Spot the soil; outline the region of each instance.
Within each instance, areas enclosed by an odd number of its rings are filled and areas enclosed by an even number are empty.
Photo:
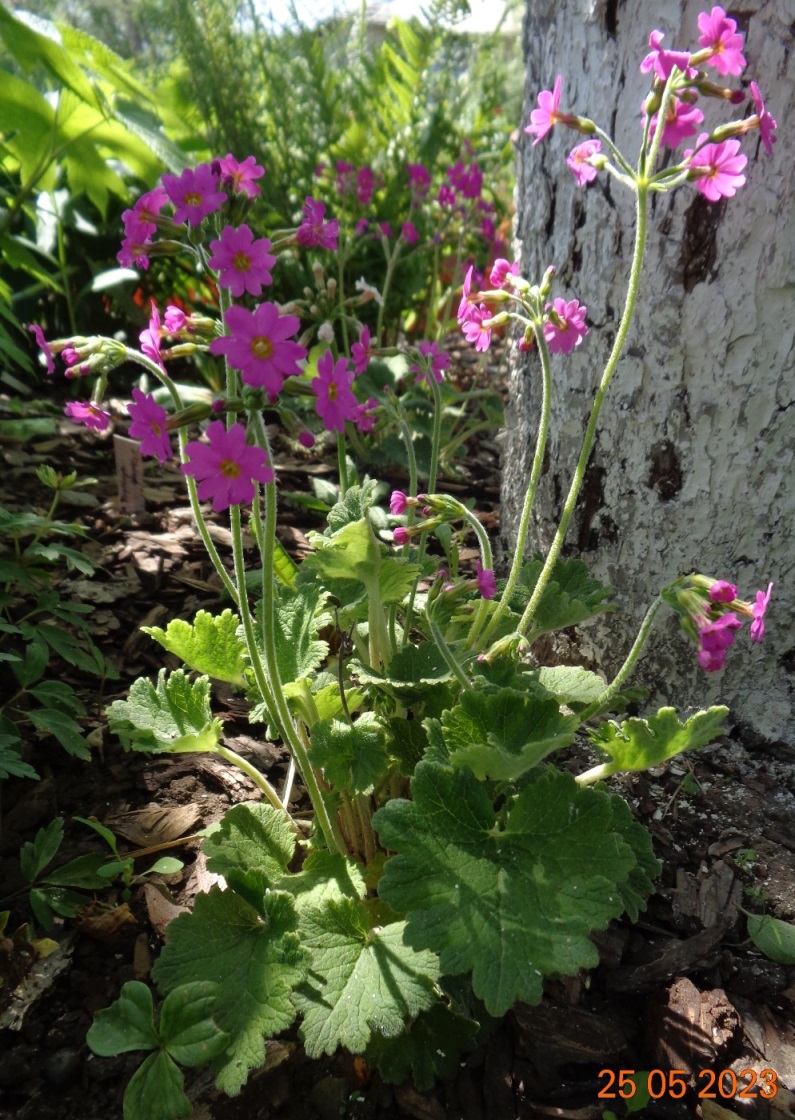
[[[743,909],[795,919],[795,755],[786,748],[728,739],[643,774],[620,777],[611,782],[652,834],[662,868],[656,891],[637,924],[622,919],[594,938],[602,963],[591,973],[548,983],[540,1006],[519,1005],[461,1065],[457,1077],[420,1094],[408,1083],[392,1087],[350,1054],[319,1063],[307,1060],[294,1034],[268,1044],[268,1064],[233,1101],[217,1093],[207,1075],[186,1074],[195,1120],[329,1120],[342,1115],[365,1120],[510,1120],[527,1117],[597,1118],[625,1114],[626,1071],[683,1071],[681,1085],[651,1074],[652,1099],[643,1116],[727,1120],[734,1116],[778,1120],[795,1114],[795,969],[768,960],[748,939]],[[63,512],[82,521],[90,536],[85,549],[100,566],[91,582],[69,576],[58,591],[92,604],[93,638],[121,674],[98,694],[96,681],[64,662],[55,667],[87,705],[85,728],[96,755],[89,764],[70,757],[51,737],[31,741],[29,755],[42,780],[7,780],[1,790],[0,895],[10,896],[21,886],[18,848],[58,814],[66,821],[62,861],[100,849],[95,834],[71,818],[92,816],[114,828],[124,852],[158,847],[183,860],[184,869],[95,897],[79,917],[56,926],[57,951],[19,976],[16,991],[0,993],[0,1117],[21,1120],[111,1120],[122,1115],[122,1094],[141,1057],[96,1058],[84,1041],[94,1013],[113,1002],[127,979],[147,980],[168,920],[212,880],[191,833],[219,819],[231,805],[259,798],[255,785],[230,764],[203,756],[151,757],[124,752],[107,731],[103,710],[141,674],[154,676],[163,663],[162,651],[139,628],[217,608],[220,588],[197,539],[176,469],[147,468],[144,514],[120,514],[112,440],[63,424],[54,436],[0,445],[3,461],[0,503],[8,508],[43,508],[46,498],[31,469],[43,461],[99,478],[94,505]],[[477,511],[491,532],[499,529],[499,466],[496,446],[483,438],[470,444],[450,488],[475,497]],[[282,749],[250,737],[239,697],[221,694],[217,702],[226,744],[264,771],[278,788],[287,770]],[[285,451],[278,456],[282,490],[306,494],[311,474],[334,474],[315,458]],[[294,556],[305,550],[312,515],[285,501],[280,516],[279,538]],[[587,746],[577,746],[561,761],[577,772],[594,763]],[[12,902],[6,936],[31,917],[19,895]],[[230,556],[228,534],[219,523],[213,534],[222,556]],[[758,1090],[771,1076],[774,1070],[778,1093],[769,1101]],[[135,870],[144,871],[158,856],[139,858]],[[394,471],[391,484],[406,482]]]

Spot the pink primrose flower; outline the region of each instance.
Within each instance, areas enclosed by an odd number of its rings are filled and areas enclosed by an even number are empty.
[[[300,328],[299,317],[290,315],[281,316],[275,303],[259,304],[253,312],[239,306],[230,307],[225,314],[225,324],[231,333],[211,341],[209,349],[212,354],[225,354],[232,368],[241,370],[243,380],[247,385],[264,388],[271,396],[279,393],[286,378],[299,373],[298,362],[307,356],[305,348],[288,339]]]
[[[698,625],[699,652],[698,657],[698,664],[706,671],[716,671],[722,668],[725,663],[726,650],[735,642],[735,632],[741,628],[743,622],[732,612],[726,612],[717,619]]]
[[[736,76],[741,74],[746,65],[746,60],[742,52],[744,41],[743,35],[737,32],[736,21],[728,17],[722,7],[714,6],[710,13],[701,13],[698,17],[698,28],[702,33],[698,41],[700,47],[711,50],[712,54],[707,60],[707,64],[714,67],[721,76],[731,75]]]
[[[393,531],[393,539],[394,543],[400,546],[406,545],[410,539],[410,535],[408,529],[402,526],[398,526]]]
[[[316,396],[316,409],[328,431],[343,432],[345,421],[354,419],[358,403],[351,387],[354,379],[354,373],[347,358],[340,358],[335,362],[331,350],[327,350],[318,362],[318,376],[312,380],[312,389]]]
[[[711,585],[708,592],[711,600],[716,603],[723,602],[731,602],[737,598],[737,586],[724,580],[716,580]]]
[[[44,335],[42,328],[37,324],[30,324],[28,329],[33,333],[37,344],[45,359],[47,372],[49,376],[55,372],[55,365],[53,353]]]
[[[704,146],[695,150],[691,149],[684,151],[684,158],[690,162],[690,175],[695,181],[696,188],[711,202],[717,201],[722,197],[731,198],[746,181],[745,176],[741,173],[747,162],[747,157],[739,152],[741,142],[734,138],[718,143],[705,143],[708,139],[708,133],[701,133],[696,144]]]
[[[353,343],[351,347],[351,356],[355,372],[357,375],[361,374],[365,371],[370,360],[374,356],[375,348],[371,346],[371,338],[369,327],[363,326],[359,336],[358,342]]]
[[[495,575],[493,569],[486,569],[482,568],[480,560],[476,560],[476,569],[477,581],[482,598],[489,600],[496,596],[497,591]]]
[[[261,195],[261,190],[255,181],[265,175],[265,169],[258,165],[254,156],[248,156],[241,163],[228,152],[227,157],[217,160],[223,180],[231,180],[231,189],[237,194],[245,194],[250,198]]]
[[[152,247],[152,242],[148,240],[136,241],[126,237],[122,242],[120,250],[117,254],[117,259],[122,266],[130,268],[135,267],[147,270],[149,266],[148,250]]]
[[[557,297],[552,304],[545,304],[545,312],[553,311],[554,315],[544,321],[544,336],[551,353],[569,354],[589,332],[585,322],[587,308],[576,300],[566,301]]]
[[[422,356],[430,359],[430,369],[424,368],[416,364],[410,365],[410,371],[417,374],[416,381],[429,380],[431,375],[438,384],[443,380],[443,373],[449,368],[451,360],[449,355],[443,351],[440,351],[438,343],[423,340],[418,344],[417,349]]]
[[[379,228],[380,232],[383,237],[388,239],[393,236],[393,232],[389,223],[385,221],[379,224]]]
[[[492,318],[492,310],[483,303],[469,307],[469,315],[461,324],[464,335],[468,342],[475,346],[476,351],[484,352],[489,348],[491,340],[491,328],[482,327],[483,322]]]
[[[439,188],[438,201],[442,207],[449,208],[455,206],[457,198],[455,190],[449,185],[444,184]]]
[[[421,199],[427,194],[431,181],[431,176],[429,171],[420,163],[413,164],[411,163],[407,165],[407,170],[409,181],[409,189],[412,196],[412,205],[416,206]]]
[[[339,221],[335,219],[325,220],[325,214],[326,208],[324,204],[307,196],[303,208],[304,218],[297,232],[297,241],[306,248],[320,247],[332,250],[337,250],[337,240],[339,232]]]
[[[369,227],[369,221],[365,218],[361,218],[354,224],[354,231],[357,236],[363,236],[367,231]]]
[[[352,420],[356,427],[360,432],[367,433],[373,430],[375,423],[375,414],[380,406],[378,401],[371,396],[366,402],[357,403]]]
[[[169,201],[168,193],[162,185],[158,185],[138,198],[134,204],[133,210],[143,222],[149,223],[156,227],[156,222],[163,208]]]
[[[597,139],[589,139],[573,148],[568,157],[566,162],[574,174],[577,185],[582,187],[595,180],[597,176],[597,169],[589,161],[601,152],[601,142]]]
[[[229,224],[222,229],[220,239],[211,241],[210,248],[213,252],[208,264],[219,273],[218,282],[220,287],[230,289],[232,295],[237,298],[246,292],[253,296],[260,296],[263,286],[272,284],[272,275],[269,269],[276,263],[276,257],[268,251],[271,247],[271,241],[265,237],[254,241],[252,231],[246,223],[236,229]]]
[[[140,453],[145,456],[156,455],[162,466],[173,454],[168,434],[164,427],[167,414],[165,408],[156,403],[153,395],[144,393],[140,388],[134,387],[131,392],[135,402],[128,405],[128,412],[133,421],[129,428],[129,437],[141,440]]]
[[[472,309],[472,305],[470,302],[470,295],[474,269],[474,265],[469,267],[464,280],[462,288],[462,295],[457,314],[457,320],[461,326],[469,319]]]
[[[662,144],[671,149],[675,148],[684,140],[697,133],[699,125],[703,122],[704,116],[698,107],[673,96],[670,99],[662,139]],[[658,114],[654,114],[651,123],[651,136],[655,133],[658,122]]]
[[[412,245],[416,243],[419,239],[419,234],[413,223],[406,221],[401,225],[401,235],[403,239],[407,244]]]
[[[689,52],[665,50],[661,45],[665,34],[658,30],[653,30],[649,38],[649,44],[652,49],[644,58],[640,65],[640,72],[646,74],[653,70],[656,77],[662,82],[666,82],[675,66],[689,78],[696,77],[696,70],[689,65],[690,59]]]
[[[266,484],[273,481],[274,474],[263,448],[246,444],[246,430],[242,424],[236,422],[227,430],[223,420],[214,420],[207,429],[208,444],[198,441],[190,441],[184,449],[190,460],[180,465],[181,472],[194,477],[198,484],[198,496],[201,501],[211,500],[215,511],[220,512],[232,505],[251,502],[255,494],[255,482]]]
[[[558,74],[552,91],[545,90],[539,93],[537,100],[537,108],[531,112],[529,125],[523,129],[526,134],[535,135],[534,146],[541,142],[556,124],[560,122],[563,115],[558,112],[562,87],[562,77]]]
[[[297,438],[299,443],[306,449],[311,449],[315,444],[316,440],[314,435],[311,431],[304,429],[299,432]]]
[[[777,126],[777,122],[766,108],[757,83],[753,81],[749,84],[755,106],[761,140],[769,156],[773,154],[772,146],[777,140],[775,133]]]
[[[352,193],[355,187],[354,165],[343,159],[339,159],[336,164],[336,188],[339,195],[343,196]]]
[[[124,230],[124,239],[135,242],[151,241],[152,236],[157,232],[157,226],[155,222],[145,217],[134,208],[125,210],[122,214],[122,219]]]
[[[519,276],[519,266],[518,262],[510,262],[504,258],[497,258],[494,263],[490,272],[489,283],[492,288],[503,288],[508,275]]]
[[[187,168],[178,176],[167,174],[162,175],[162,181],[169,198],[175,206],[174,221],[177,225],[186,221],[195,227],[206,217],[220,208],[227,199],[226,194],[218,189],[218,176],[214,174],[210,164],[200,164],[194,169]]]
[[[770,582],[765,592],[757,591],[755,603],[751,607],[753,618],[750,629],[751,639],[756,642],[761,642],[765,632],[764,617],[769,604],[774,584]]]
[[[368,206],[372,198],[375,187],[375,177],[373,171],[369,166],[365,166],[358,171],[356,179],[357,193],[357,201],[364,206]]]
[[[161,342],[160,333],[161,322],[158,307],[153,299],[150,306],[150,316],[148,328],[139,334],[139,341],[142,353],[156,363],[161,369],[165,368],[162,360],[160,346]]]
[[[87,428],[99,431],[103,431],[108,428],[110,421],[110,414],[91,402],[68,402],[63,411],[73,422],[84,424]]]
[[[407,508],[407,496],[404,492],[397,490],[393,490],[390,497],[390,512],[395,516],[400,516],[404,514]]]
[[[174,305],[168,305],[165,312],[164,319],[164,324],[167,332],[173,335],[177,334],[185,328],[188,321],[186,315],[181,309]]]

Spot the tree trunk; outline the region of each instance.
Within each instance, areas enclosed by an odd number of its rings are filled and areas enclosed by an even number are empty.
[[[672,704],[681,711],[718,702],[728,704],[735,724],[762,740],[795,744],[795,636],[791,620],[795,563],[795,449],[793,155],[791,123],[795,109],[795,69],[790,0],[750,0],[735,17],[746,38],[744,84],[755,79],[781,129],[772,159],[763,149],[756,131],[743,137],[747,182],[731,200],[709,203],[690,185],[653,198],[640,296],[623,357],[611,384],[577,512],[568,530],[567,554],[582,556],[594,575],[616,588],[619,611],[580,630],[581,651],[610,677],[624,659],[646,608],[662,585],[696,570],[738,584],[740,597],[753,601],[756,590],[776,581],[761,646],[750,644],[747,622],[720,673],[703,674],[674,614],[660,615],[631,682],[651,689],[650,704]],[[573,355],[553,358],[553,402],[549,445],[528,548],[545,550],[552,538],[580,447],[588,410],[611,345],[623,304],[634,233],[633,195],[603,173],[590,188],[578,188],[564,160],[581,136],[558,125],[537,147],[521,133],[517,209],[517,253],[523,276],[537,283],[550,262],[558,267],[554,294],[587,304],[590,333]],[[640,105],[650,86],[639,70],[653,26],[665,32],[665,47],[697,50],[697,14],[712,4],[665,0],[652,9],[637,0],[529,0],[526,24],[527,107],[562,74],[561,111],[589,116],[613,135],[626,158],[634,164],[641,136]],[[504,524],[509,543],[515,536],[535,439],[541,391],[536,355],[514,352],[504,450]],[[705,130],[743,115],[744,109],[702,97]],[[741,79],[714,79],[738,89]]]

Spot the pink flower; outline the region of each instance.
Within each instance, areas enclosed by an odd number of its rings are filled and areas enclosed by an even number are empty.
[[[135,402],[128,405],[128,412],[132,420],[128,434],[132,438],[141,440],[140,451],[143,456],[156,455],[162,465],[173,455],[168,433],[165,429],[166,409],[156,403],[153,395],[145,394],[139,387],[134,387],[131,392]]]
[[[358,430],[365,433],[372,431],[375,425],[375,414],[380,406],[378,401],[371,396],[366,402],[358,403],[357,404],[352,420]]]
[[[399,526],[393,530],[393,539],[394,543],[400,546],[406,545],[410,539],[410,535],[408,529],[405,527]]]
[[[370,359],[374,354],[374,349],[371,345],[371,339],[369,327],[363,325],[358,342],[352,344],[351,349],[351,356],[353,363],[354,369],[357,375],[363,373],[366,369]]]
[[[354,371],[350,367],[348,359],[343,357],[335,362],[331,350],[327,350],[318,362],[318,376],[312,380],[312,388],[317,398],[316,409],[327,430],[342,432],[346,420],[353,420],[358,403],[351,387],[354,379]]]
[[[506,279],[508,275],[519,276],[519,266],[518,262],[510,262],[504,258],[497,258],[492,267],[489,279],[490,284],[492,288],[502,288],[505,284]]]
[[[393,236],[393,232],[389,223],[385,221],[379,224],[379,229],[382,236],[387,239]]]
[[[442,185],[439,190],[438,197],[438,201],[441,206],[447,208],[455,206],[457,196],[455,190],[451,187],[447,185]]]
[[[457,319],[460,325],[463,325],[469,318],[473,308],[470,302],[470,295],[474,269],[474,266],[470,266],[465,277],[462,288],[462,295],[457,314]]]
[[[156,363],[161,369],[165,368],[162,360],[160,346],[161,342],[160,333],[161,324],[159,311],[153,299],[150,305],[150,316],[148,328],[139,334],[139,341],[142,353]]]
[[[166,173],[162,177],[163,186],[175,207],[174,220],[176,224],[187,222],[196,227],[205,217],[219,209],[227,199],[226,193],[218,190],[218,178],[213,172],[210,164],[200,164],[194,169],[185,169],[179,177]]]
[[[491,328],[482,327],[483,322],[492,319],[492,312],[489,307],[482,303],[476,306],[470,306],[467,317],[461,324],[464,335],[469,343],[474,344],[476,351],[484,352],[489,348],[491,340]]]
[[[354,224],[354,231],[357,236],[363,236],[367,231],[369,227],[369,223],[367,219],[361,218]]]
[[[244,194],[251,198],[261,195],[261,190],[254,180],[264,177],[265,170],[257,164],[254,156],[250,156],[240,163],[229,152],[226,157],[217,161],[224,181],[231,180],[230,186],[235,193]]]
[[[353,164],[343,159],[336,161],[336,186],[338,194],[342,196],[352,193],[355,183],[353,174],[355,170]]]
[[[302,209],[305,216],[297,232],[297,241],[306,248],[320,247],[336,251],[339,229],[339,223],[337,219],[324,220],[326,206],[308,196]]]
[[[531,112],[530,124],[524,128],[524,132],[536,136],[533,146],[541,142],[556,124],[561,122],[563,115],[558,112],[562,86],[562,76],[557,75],[553,91],[545,90],[538,94],[537,103],[538,107]]]
[[[168,193],[163,186],[159,185],[140,196],[134,204],[133,209],[141,221],[149,223],[156,228],[156,220],[159,216],[163,208],[169,201]]]
[[[33,333],[37,344],[44,356],[48,375],[54,374],[55,369],[55,365],[53,353],[44,335],[42,328],[36,324],[30,324],[28,329]]]
[[[399,516],[405,513],[407,506],[407,497],[405,493],[395,489],[391,494],[390,499],[390,512],[395,516]]]
[[[736,31],[736,21],[728,17],[722,7],[714,6],[710,13],[701,13],[698,17],[698,28],[702,33],[699,39],[699,45],[713,52],[707,60],[708,65],[715,67],[721,76],[741,74],[746,65],[746,60],[742,52],[744,44],[743,36]]]
[[[136,240],[126,237],[122,242],[120,250],[117,254],[117,259],[122,266],[130,268],[135,267],[147,270],[149,266],[149,259],[148,252],[153,243],[147,239]]]
[[[297,438],[299,443],[306,449],[310,449],[314,446],[316,441],[314,435],[311,431],[304,429],[299,432]]]
[[[406,165],[409,179],[409,187],[412,197],[413,205],[417,204],[419,200],[423,198],[429,189],[431,181],[431,174],[421,163],[411,164]]]
[[[582,340],[588,333],[585,318],[587,308],[576,300],[566,301],[557,297],[552,304],[545,304],[545,311],[554,313],[544,321],[544,336],[551,353],[569,354]]]
[[[122,214],[122,219],[124,230],[125,240],[142,242],[151,240],[157,229],[156,223],[143,215],[136,209],[126,209]]]
[[[762,142],[768,154],[772,156],[772,145],[776,142],[777,138],[774,134],[777,128],[777,123],[765,106],[757,83],[753,81],[749,84],[755,106],[759,129]]]
[[[698,627],[699,646],[698,663],[706,671],[716,671],[724,667],[726,651],[735,641],[734,631],[741,629],[742,623],[733,612],[727,612],[714,621],[704,623]]]
[[[417,374],[416,381],[428,380],[432,375],[437,383],[441,383],[443,372],[449,368],[451,360],[448,354],[440,350],[437,343],[424,340],[418,344],[417,348],[422,357],[430,359],[430,363],[425,362],[423,367],[416,364],[410,365],[410,371]]]
[[[703,133],[698,138],[697,145],[705,145],[694,150],[686,150],[683,157],[690,162],[690,175],[695,181],[696,188],[710,201],[714,202],[723,197],[731,198],[747,179],[741,173],[747,162],[746,156],[739,153],[740,141],[732,138],[719,143],[705,143],[708,139],[708,133]]]
[[[219,273],[218,283],[220,287],[230,289],[232,295],[237,298],[246,292],[253,296],[260,296],[263,286],[272,284],[272,275],[269,269],[276,263],[276,257],[267,251],[272,247],[268,238],[253,240],[253,233],[246,223],[236,229],[229,224],[222,229],[220,239],[211,241],[210,249],[214,252],[207,263]]]
[[[300,373],[297,363],[306,356],[305,348],[287,339],[299,329],[300,321],[297,316],[281,316],[275,303],[261,303],[253,312],[238,306],[230,307],[225,314],[225,323],[231,334],[214,339],[209,348],[212,354],[225,354],[231,366],[242,371],[242,379],[247,385],[264,388],[271,395],[279,394],[285,378]]]
[[[737,598],[737,586],[723,580],[716,580],[711,585],[708,592],[711,600],[714,602],[731,602]]]
[[[206,434],[210,445],[197,441],[190,441],[184,449],[190,460],[180,465],[181,472],[194,477],[198,484],[198,496],[201,501],[212,500],[214,511],[219,512],[230,506],[252,501],[255,494],[255,482],[266,484],[274,480],[274,472],[268,464],[265,451],[257,446],[249,446],[246,442],[246,430],[242,424],[236,422],[227,430],[222,420],[215,420],[208,426]]]
[[[589,161],[601,152],[601,142],[597,139],[590,139],[574,147],[567,158],[567,163],[573,172],[578,186],[582,187],[595,180],[597,176],[597,169]]]
[[[419,234],[413,223],[406,221],[401,225],[401,237],[410,245],[415,244],[419,239]]]
[[[481,236],[488,242],[492,242],[496,235],[496,229],[493,220],[490,218],[484,218],[481,222],[479,231]]]
[[[177,334],[185,328],[187,323],[187,316],[181,309],[174,305],[168,305],[165,312],[164,319],[164,324],[168,333],[173,335]]]
[[[476,560],[476,569],[477,581],[481,595],[485,599],[493,599],[496,595],[497,591],[495,575],[493,569],[486,569],[482,568],[480,560]]]
[[[670,99],[662,139],[662,144],[671,149],[675,148],[685,139],[696,134],[699,126],[704,119],[703,114],[697,107],[672,95]],[[658,113],[652,117],[651,126],[651,136],[655,133],[658,121]]]
[[[110,420],[110,414],[91,402],[69,402],[65,407],[64,412],[73,422],[84,424],[87,428],[102,431],[108,428]]]
[[[771,581],[768,585],[766,592],[757,591],[755,603],[751,607],[753,618],[750,629],[751,639],[756,642],[761,642],[764,635],[765,628],[764,623],[764,617],[769,603],[774,585]]]
[[[690,59],[690,52],[669,51],[661,47],[664,33],[658,30],[653,30],[650,35],[649,44],[653,50],[645,56],[640,65],[640,72],[646,74],[653,70],[657,78],[662,82],[666,82],[674,66],[684,73],[688,78],[695,77],[697,71],[689,65]]]
[[[358,171],[356,180],[357,186],[357,201],[363,206],[368,206],[372,198],[375,186],[375,177],[373,171],[369,166],[365,166]]]

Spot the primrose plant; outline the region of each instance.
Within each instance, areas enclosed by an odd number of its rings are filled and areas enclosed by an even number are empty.
[[[735,24],[717,7],[701,17],[699,50],[667,51],[657,30],[641,67],[650,77],[635,168],[593,122],[561,111],[562,81],[540,95],[527,130],[539,143],[553,126],[571,127],[586,137],[568,159],[581,184],[608,172],[636,198],[635,242],[626,300],[610,357],[594,398],[581,454],[549,555],[525,560],[525,544],[548,433],[552,354],[569,353],[587,337],[586,310],[575,298],[553,294],[554,269],[532,282],[511,262],[498,258],[485,287],[467,272],[457,314],[466,338],[482,351],[500,324],[518,324],[520,348],[538,353],[544,397],[516,552],[505,579],[495,579],[489,538],[469,506],[437,490],[441,380],[450,361],[433,339],[412,348],[408,358],[435,408],[434,448],[423,493],[399,395],[360,399],[357,376],[378,351],[378,338],[341,353],[333,337],[308,355],[298,313],[261,298],[285,253],[336,251],[336,221],[310,198],[296,227],[259,239],[243,221],[263,169],[228,157],[164,180],[126,215],[126,248],[142,267],[158,252],[189,252],[218,281],[222,323],[169,308],[142,333],[140,351],[104,337],[71,339],[44,348],[64,354],[70,373],[98,375],[90,401],[67,406],[72,417],[100,430],[110,423],[102,401],[111,369],[134,361],[166,389],[172,408],[137,388],[128,411],[143,454],[169,459],[174,431],[195,522],[232,606],[146,631],[186,667],[138,681],[108,711],[110,726],[130,749],[149,752],[213,752],[245,768],[263,793],[262,803],[234,806],[203,844],[209,867],[226,881],[196,898],[194,911],[174,920],[152,975],[165,998],[158,1035],[149,1000],[137,987],[105,1013],[93,1038],[102,1054],[125,1042],[124,1015],[138,1022],[137,1048],[157,1050],[146,1077],[167,1069],[172,1103],[184,1109],[171,1004],[200,1028],[219,1087],[234,1095],[264,1059],[264,1041],[294,1024],[312,1058],[347,1047],[396,1081],[411,1075],[420,1089],[453,1071],[482,1026],[520,1001],[539,1002],[547,979],[597,965],[591,934],[624,913],[637,917],[658,869],[648,836],[621,798],[597,783],[616,772],[643,769],[716,738],[727,710],[716,706],[680,721],[672,708],[616,723],[631,694],[624,687],[663,603],[677,612],[705,671],[717,670],[747,616],[753,640],[761,640],[771,587],[745,603],[729,581],[691,573],[661,591],[614,681],[576,666],[541,666],[532,651],[538,637],[612,609],[611,592],[561,552],[611,378],[627,339],[638,291],[651,193],[693,187],[711,200],[732,195],[744,182],[739,136],[756,128],[769,151],[776,127],[753,82],[754,115],[701,132],[684,153],[677,146],[702,127],[702,97],[743,100],[706,77],[704,65],[737,76],[745,65]],[[265,412],[308,446],[314,437],[296,423],[295,403],[305,399],[338,440],[340,497],[303,564],[296,567],[276,542],[277,490]],[[237,686],[250,701],[250,719],[284,744],[291,761],[285,788],[279,790],[227,746],[211,705],[212,680]],[[379,510],[374,480],[352,483],[347,436],[375,424],[395,424],[404,441],[410,483]],[[184,405],[165,363],[201,348],[225,360],[226,393],[210,406]],[[576,776],[547,762],[583,732],[605,761]],[[216,550],[203,501],[229,517],[234,565],[228,572]],[[460,571],[458,544],[471,533],[481,555],[471,575]],[[291,808],[294,774],[312,805],[311,822]],[[243,557],[244,518],[257,548],[254,567]],[[209,420],[200,438],[188,438],[185,425]],[[135,1101],[153,1095],[138,1079]],[[658,167],[663,145],[673,157]]]

